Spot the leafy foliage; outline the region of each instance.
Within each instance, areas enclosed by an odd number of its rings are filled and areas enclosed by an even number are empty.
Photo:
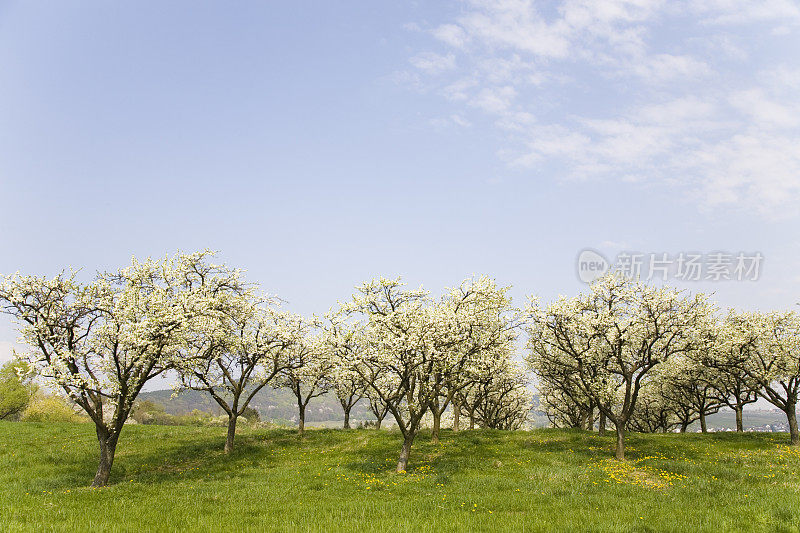
[[[5,363],[0,369],[0,420],[16,420],[27,407],[37,388],[32,381],[33,374],[27,364],[19,359],[14,359]]]

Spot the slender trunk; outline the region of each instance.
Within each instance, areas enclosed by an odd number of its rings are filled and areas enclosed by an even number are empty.
[[[707,429],[706,416],[705,414],[702,410],[699,415],[700,419],[701,427],[701,432],[703,433],[707,433]]]
[[[225,441],[224,452],[227,454],[231,453],[234,448],[234,444],[236,427],[238,416],[234,414],[228,416],[229,417],[226,442]]]
[[[305,406],[301,403],[299,403],[299,413],[298,432],[301,436],[304,432],[305,418]]]
[[[737,405],[735,409],[736,421],[736,431],[741,433],[743,430],[743,409],[741,405]]]
[[[605,413],[601,411],[599,417],[599,424],[598,433],[600,436],[604,436],[606,431],[606,417]]]
[[[432,410],[433,419],[432,438],[432,443],[439,443],[439,437],[441,421],[441,414],[438,409],[438,406]]]
[[[377,430],[381,428],[383,418],[386,416],[387,412],[385,409],[381,414],[381,409],[375,404],[370,401],[370,408],[372,412],[376,417],[376,421],[375,426]]]
[[[475,425],[475,419],[474,412],[470,412],[469,417],[469,429],[472,430],[474,429]]]
[[[589,431],[593,431],[594,427],[594,409],[593,407],[588,410],[587,422],[586,429]]]
[[[453,427],[452,425],[453,432],[458,432],[460,428],[460,404],[454,402],[453,407]]]
[[[97,427],[96,430],[100,451],[100,458],[97,471],[91,486],[94,487],[100,487],[105,486],[108,482],[114,458],[118,438],[118,434],[110,434],[105,428]]]
[[[796,413],[796,404],[792,404],[787,407],[786,412],[788,421],[791,443],[791,445],[795,446],[800,445],[800,435],[798,432],[798,425]]]
[[[683,420],[681,424],[680,431],[681,433],[685,433],[686,432],[688,428],[689,422],[685,420]]]
[[[617,460],[624,460],[625,447],[624,434],[624,423],[620,422],[616,422],[616,427],[617,441],[616,445],[615,456]]]
[[[351,428],[350,423],[350,411],[351,409],[352,408],[348,407],[344,409],[344,420],[343,429],[349,429]]]
[[[399,473],[405,472],[407,468],[410,452],[411,447],[414,439],[415,433],[410,432],[405,436],[401,451],[396,471]]]

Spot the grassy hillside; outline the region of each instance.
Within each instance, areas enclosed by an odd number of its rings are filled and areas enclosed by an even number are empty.
[[[409,473],[397,476],[392,471],[400,445],[396,432],[367,430],[315,430],[300,438],[289,430],[244,430],[237,440],[238,449],[230,458],[223,455],[224,428],[133,426],[125,428],[112,475],[112,485],[103,489],[87,489],[95,468],[96,445],[91,424],[0,423],[0,522],[4,530],[133,531],[185,528],[195,530],[358,531],[498,531],[689,531],[797,531],[800,523],[800,451],[785,446],[786,434],[631,435],[627,463],[611,461],[612,438],[574,431],[542,430],[527,432],[468,431],[455,434],[445,430],[441,445],[432,445],[424,434],[414,445]]]

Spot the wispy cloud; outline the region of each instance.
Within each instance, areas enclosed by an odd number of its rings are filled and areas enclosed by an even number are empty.
[[[783,207],[800,202],[800,109],[796,96],[800,83],[800,54],[786,46],[800,26],[800,6],[790,1],[711,0],[706,2],[651,0],[566,0],[552,4],[525,0],[471,0],[451,20],[416,28],[430,36],[427,46],[411,59],[422,83],[441,94],[467,123],[487,118],[507,139],[499,152],[509,165],[540,170],[556,163],[567,178],[662,182],[675,186],[703,207],[726,205],[752,210],[771,217],[796,213]],[[750,36],[759,35],[758,44]]]
[[[410,63],[415,67],[420,70],[430,74],[435,74],[455,68],[455,55],[451,53],[449,54],[440,54],[429,52],[424,52],[410,59]]]
[[[468,128],[472,126],[472,123],[459,114],[455,113],[445,117],[437,117],[429,120],[431,125],[439,129],[444,129],[453,127],[464,128]]]

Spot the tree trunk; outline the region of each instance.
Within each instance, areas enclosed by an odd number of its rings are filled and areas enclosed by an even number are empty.
[[[616,425],[617,442],[616,445],[615,456],[617,460],[624,460],[625,447],[624,434],[624,423],[618,422]]]
[[[707,428],[706,417],[705,413],[701,411],[699,415],[700,419],[701,427],[701,432],[703,433],[707,433]]]
[[[599,423],[598,432],[599,436],[604,436],[606,431],[606,417],[605,413],[601,411],[599,417]]]
[[[348,407],[344,409],[344,420],[343,429],[351,429],[350,422],[350,411],[351,409],[352,408]]]
[[[796,413],[796,404],[792,404],[787,407],[786,412],[787,417],[789,426],[790,437],[791,441],[791,445],[795,446],[800,445],[800,435],[798,432],[798,425]]]
[[[398,473],[405,472],[407,468],[410,452],[411,447],[415,436],[413,433],[409,433],[405,436],[401,451],[396,471]]]
[[[453,407],[453,427],[452,425],[453,432],[458,432],[460,428],[460,404],[454,402]]]
[[[305,417],[305,406],[301,404],[299,404],[299,415],[298,430],[298,434],[302,435],[304,433]]]
[[[736,421],[736,431],[741,433],[743,430],[743,409],[741,405],[737,405],[735,409]]]
[[[96,429],[100,450],[100,459],[96,475],[91,485],[93,487],[100,487],[105,486],[108,482],[112,465],[113,464],[118,437],[117,435],[109,435],[109,432],[103,428]]]
[[[594,409],[593,407],[588,410],[587,417],[586,426],[586,430],[591,432],[594,428]]]
[[[474,429],[475,425],[475,419],[474,412],[470,412],[469,417],[469,429],[472,430]]]
[[[376,429],[381,429],[383,417],[377,417],[376,415],[376,426],[375,424]]]
[[[434,408],[432,411],[433,418],[432,439],[431,439],[433,443],[439,443],[439,438],[441,419],[441,413],[439,413],[438,408]]]
[[[234,415],[229,415],[228,427],[227,432],[227,436],[224,448],[224,452],[228,454],[232,452],[234,448],[234,444],[236,427],[238,416]]]
[[[681,433],[685,433],[687,431],[689,423],[685,420],[681,423],[680,431]]]

